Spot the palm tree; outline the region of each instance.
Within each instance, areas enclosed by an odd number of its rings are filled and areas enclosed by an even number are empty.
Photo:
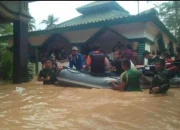
[[[48,29],[54,25],[55,25],[56,22],[58,22],[59,18],[55,18],[53,14],[50,15],[49,14],[47,20],[41,20],[43,21],[39,24],[46,24],[46,29]]]
[[[36,30],[35,21],[35,19],[34,18],[30,20],[28,26],[28,30],[31,31]]]

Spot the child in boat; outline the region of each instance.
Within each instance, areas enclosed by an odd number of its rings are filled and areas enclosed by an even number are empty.
[[[168,73],[165,69],[166,64],[164,59],[159,59],[159,60],[155,62],[155,67],[156,73],[153,78],[152,80],[152,84],[150,90],[149,89],[149,94],[159,94],[159,93],[163,94],[167,92],[170,86],[169,83],[169,78]]]
[[[140,85],[139,78],[140,78],[145,81],[149,83],[151,82],[147,79],[146,78],[146,77],[141,74],[141,72],[135,69],[131,69],[131,62],[128,60],[123,60],[122,63],[122,67],[125,71],[125,72],[121,74],[120,79],[121,81],[119,85],[114,81],[112,81],[113,89],[117,90],[128,91],[142,91],[140,87]]]

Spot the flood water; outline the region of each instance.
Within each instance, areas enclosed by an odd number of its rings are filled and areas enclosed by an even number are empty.
[[[148,94],[148,90],[144,90],[143,92],[122,92],[106,89],[91,89],[63,87],[57,87],[52,85],[46,86],[38,84],[34,81],[30,82],[32,83],[27,83],[19,85],[8,84],[0,83],[0,130],[71,130],[173,130],[180,129],[180,89],[170,89],[167,95],[162,96],[162,95],[157,96]],[[15,92],[16,86],[22,87],[26,89],[22,93],[18,92]]]

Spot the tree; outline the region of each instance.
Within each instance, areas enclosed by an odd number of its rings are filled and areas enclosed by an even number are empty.
[[[29,31],[33,31],[36,30],[35,21],[34,17],[33,19],[30,20],[28,25],[28,29]]]
[[[0,35],[14,34],[13,33],[13,23],[8,23],[4,24],[0,24]],[[35,23],[35,19],[33,19],[35,18],[31,19],[28,25],[28,30],[31,31],[36,30]]]
[[[58,22],[59,18],[55,18],[53,14],[50,15],[49,14],[47,20],[41,20],[43,21],[39,24],[46,24],[46,29],[48,29],[54,25],[55,25],[56,22]]]
[[[159,5],[156,5],[156,7],[159,11],[159,17],[167,27],[174,35],[177,39],[179,42],[180,40],[180,1],[168,1],[170,2],[166,2]]]
[[[13,24],[11,23],[7,23],[9,24],[0,24],[0,35],[13,34]]]

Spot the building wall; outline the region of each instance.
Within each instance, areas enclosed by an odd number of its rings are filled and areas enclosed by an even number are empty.
[[[8,9],[16,13],[30,14],[28,12],[28,2],[26,1],[0,1],[0,3],[7,7]]]
[[[37,46],[42,44],[52,35],[40,35],[36,36],[29,36],[28,39],[29,43],[33,46]]]
[[[44,43],[44,41],[46,41],[51,35],[52,34],[48,35],[43,35],[29,36],[28,39],[29,43],[33,46],[38,46]],[[13,42],[13,39],[10,39],[6,42],[8,42],[9,46],[12,46]]]
[[[167,46],[168,45],[170,41],[168,37],[166,37],[168,36],[163,33],[163,38],[166,48]]]
[[[91,37],[97,32],[101,29],[99,28],[95,28],[91,29],[83,30],[76,31],[66,32],[60,34],[62,35],[68,39],[71,43],[78,43],[87,41],[90,37]]]
[[[158,45],[155,43],[153,44],[151,44],[150,47],[150,51],[152,54],[156,54],[156,53],[158,49]]]
[[[65,51],[68,53],[71,51],[72,45],[64,38],[60,36],[58,37],[56,37],[51,43],[47,45],[47,51],[50,52],[53,50],[60,50],[62,46],[63,48],[64,46]]]
[[[138,42],[132,42],[132,48],[135,50],[139,49],[138,48]]]
[[[150,40],[153,41],[157,40],[155,39],[159,31],[151,22],[149,22],[145,24],[144,36]]]
[[[111,52],[113,48],[118,41],[122,41],[120,42],[126,45],[127,44],[133,44],[129,42],[123,38],[116,35],[111,32],[108,31],[101,36],[95,41],[92,43],[91,44],[91,45],[96,44],[100,44],[101,48],[101,50],[104,50],[108,52]]]
[[[144,32],[145,24],[143,23],[133,23],[129,24],[125,24],[117,25],[110,27],[114,30],[115,30],[124,36],[129,39],[139,38],[143,38],[144,36]]]
[[[145,33],[145,37],[146,37],[155,43],[155,45],[152,46],[152,50],[153,49],[157,50],[158,48],[157,43],[156,45],[157,38],[158,32],[160,32],[159,28],[156,27],[152,22],[148,22],[147,24],[146,22],[145,30],[144,35]],[[162,33],[165,46],[167,48],[168,45],[170,41],[169,37],[164,33]]]

